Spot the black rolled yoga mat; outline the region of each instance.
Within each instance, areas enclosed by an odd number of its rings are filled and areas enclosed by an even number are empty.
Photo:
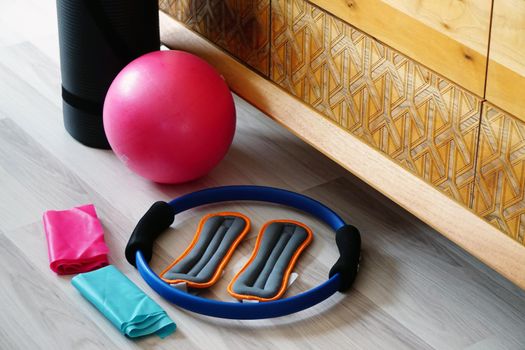
[[[148,52],[159,50],[160,44],[159,33],[158,0],[57,0],[57,11],[59,36],[64,123],[66,130],[77,140],[87,146],[106,149],[110,148],[103,129],[102,112],[105,95],[112,81],[124,66],[134,59]]]

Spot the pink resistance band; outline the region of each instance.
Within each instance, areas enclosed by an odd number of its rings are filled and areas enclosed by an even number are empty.
[[[90,271],[108,265],[107,255],[109,251],[105,243],[103,229],[93,205],[90,204],[66,210],[58,211],[53,210],[47,211],[43,214],[44,227],[48,245],[48,252],[50,263],[50,268],[59,275],[74,274]]]

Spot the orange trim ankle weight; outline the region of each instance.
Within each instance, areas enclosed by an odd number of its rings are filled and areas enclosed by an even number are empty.
[[[233,297],[243,300],[270,301],[278,299],[285,293],[290,275],[300,255],[313,239],[313,234],[310,228],[304,224],[293,220],[273,220],[264,224],[258,235],[255,247],[250,258],[229,284],[228,291]],[[282,267],[278,265],[284,262],[287,267],[281,275],[278,274]],[[275,283],[280,278],[280,286],[277,291]]]
[[[221,276],[224,269],[239,244],[249,231],[251,226],[249,217],[237,212],[221,212],[219,213],[209,214],[202,218],[192,241],[182,254],[161,272],[160,276],[164,281],[171,284],[182,283],[186,283],[188,287],[197,288],[206,288],[215,284]]]

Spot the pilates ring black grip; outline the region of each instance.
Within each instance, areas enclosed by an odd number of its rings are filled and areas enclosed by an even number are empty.
[[[159,201],[154,204],[139,221],[132,234],[126,247],[125,254],[129,263],[136,267],[143,278],[156,292],[168,300],[181,307],[194,312],[215,317],[235,319],[259,319],[283,316],[303,310],[325,300],[337,291],[343,292],[349,289],[355,279],[359,268],[361,239],[359,231],[354,226],[346,224],[335,212],[320,202],[301,194],[281,189],[261,186],[226,186],[206,189],[181,196],[168,203]],[[303,293],[290,297],[273,301],[258,303],[223,302],[199,297],[186,293],[174,288],[160,278],[148,265],[152,255],[152,249],[155,239],[173,223],[176,214],[195,207],[212,203],[239,200],[247,200],[268,202],[290,206],[308,213],[328,224],[336,232],[336,243],[341,256],[329,271],[329,279],[320,285]]]

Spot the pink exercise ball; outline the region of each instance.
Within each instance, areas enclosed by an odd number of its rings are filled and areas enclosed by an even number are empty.
[[[142,56],[128,64],[117,76],[112,83],[106,95],[103,113],[104,128],[111,147],[118,157],[134,172],[146,178],[159,183],[179,183],[194,180],[208,173],[221,161],[229,149],[235,132],[236,116],[233,97],[225,81],[212,66],[197,56],[181,51],[157,51]]]

